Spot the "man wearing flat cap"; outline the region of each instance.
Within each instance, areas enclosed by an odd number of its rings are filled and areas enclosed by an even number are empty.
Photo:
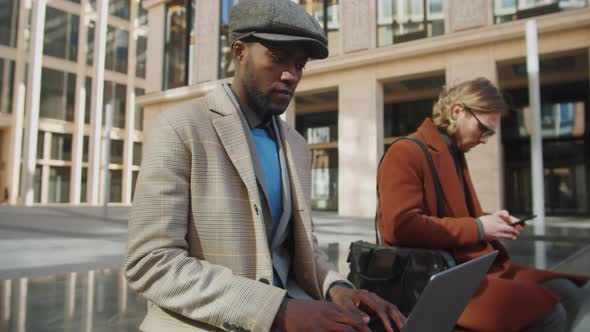
[[[368,320],[381,321],[388,332],[405,320],[394,306],[374,294],[356,289],[334,270],[318,247],[312,228],[310,201],[310,154],[305,139],[277,117],[287,108],[309,58],[327,58],[327,39],[319,24],[298,5],[289,0],[241,0],[232,10],[230,20],[232,54],[236,67],[232,84],[222,84],[204,97],[181,104],[161,113],[149,144],[145,148],[130,218],[125,273],[130,285],[148,300],[148,313],[140,328],[144,331],[369,331]]]

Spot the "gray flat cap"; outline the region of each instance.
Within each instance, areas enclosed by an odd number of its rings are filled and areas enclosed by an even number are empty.
[[[322,59],[328,57],[327,39],[323,30],[317,21],[312,17],[299,5],[290,0],[241,0],[231,9],[230,20],[230,36],[231,44],[238,40],[250,37],[273,42],[290,43],[303,43],[309,51],[309,58]]]

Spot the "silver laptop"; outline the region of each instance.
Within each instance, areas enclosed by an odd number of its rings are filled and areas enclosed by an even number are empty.
[[[498,253],[497,249],[492,252],[480,257],[461,264],[439,273],[432,276],[410,314],[401,332],[448,332],[452,331],[457,321],[471,298],[479,287],[482,280],[488,271]]]

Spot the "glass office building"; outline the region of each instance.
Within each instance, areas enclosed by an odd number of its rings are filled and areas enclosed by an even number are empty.
[[[501,88],[512,108],[504,119],[498,136],[466,155],[476,189],[486,212],[504,207],[516,214],[530,212],[532,203],[529,136],[530,121],[525,59],[524,28],[527,19],[534,18],[539,28],[546,209],[548,215],[590,215],[590,134],[588,130],[590,103],[588,99],[590,69],[588,65],[590,42],[586,37],[590,13],[587,0],[552,0],[540,1],[518,0],[382,0],[360,1],[334,0],[294,0],[316,19],[327,33],[330,58],[308,62],[294,100],[283,118],[310,143],[312,166],[312,207],[317,210],[337,211],[343,216],[373,216],[375,208],[376,170],[381,157],[395,139],[413,132],[431,112],[433,103],[444,86],[480,76],[488,77]],[[162,88],[139,100],[145,108],[157,112],[181,101],[204,95],[222,80],[231,80],[234,71],[228,33],[229,13],[238,0],[185,0],[165,1],[150,1],[147,10],[159,20],[150,22],[150,36],[164,35],[147,46],[154,66],[148,66],[148,84]],[[167,91],[173,87],[179,88],[172,95]],[[171,37],[179,41],[170,47]]]
[[[72,204],[98,204],[105,195],[103,186],[105,171],[102,163],[105,159],[104,114],[100,125],[93,129],[98,118],[93,114],[95,108],[103,112],[106,107],[112,108],[112,129],[110,133],[110,183],[107,188],[111,203],[130,203],[135,178],[140,166],[143,118],[142,107],[135,105],[135,98],[146,91],[146,72],[148,32],[148,13],[141,5],[139,0],[110,0],[105,13],[101,13],[101,0],[50,0],[43,8],[35,1],[0,0],[0,186],[2,193],[0,200],[13,204],[23,203],[22,199],[23,159],[30,151],[25,142],[34,135],[26,129],[30,125],[27,115],[38,111],[35,162],[35,171],[32,176],[33,204],[63,203]],[[27,101],[34,96],[32,91],[36,82],[31,80],[31,50],[41,45],[39,104],[38,109],[33,111]],[[97,48],[104,53],[104,67],[97,69]],[[89,171],[93,167],[101,172],[97,178],[90,180]],[[100,37],[99,22],[104,22],[104,36]],[[99,71],[102,82],[94,82]],[[45,11],[43,16],[35,16],[39,10]],[[98,136],[99,145],[90,143]],[[35,22],[37,17],[43,17],[43,22]],[[87,195],[93,192],[94,201]],[[102,40],[102,45],[98,45],[97,40]]]

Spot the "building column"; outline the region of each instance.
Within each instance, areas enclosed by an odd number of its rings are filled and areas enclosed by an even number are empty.
[[[28,20],[27,13],[27,1],[19,1],[19,10],[17,44],[17,56],[15,62],[14,89],[13,90],[12,123],[9,165],[7,171],[7,178],[9,182],[9,205],[16,205],[19,196],[22,147],[24,112],[26,94],[25,69],[26,64],[25,43],[25,31]]]
[[[493,7],[492,1],[488,0],[472,0],[468,1],[460,0],[451,0],[444,3],[445,23],[445,31],[448,33],[456,32],[481,27],[493,24],[493,14],[491,11]]]
[[[87,181],[87,196],[89,205],[100,205],[100,176],[102,123],[103,101],[106,37],[108,10],[108,0],[96,0],[96,21],[94,41],[94,66],[93,71],[91,107],[91,128],[89,142],[89,163]]]
[[[16,283],[16,294],[15,299],[16,303],[15,308],[15,316],[14,325],[12,331],[19,332],[25,332],[26,330],[27,311],[28,293],[28,278],[19,278]]]
[[[376,47],[376,28],[377,22],[376,1],[360,1],[341,1],[339,4],[341,11],[341,36],[340,40],[342,53],[349,53],[357,51],[361,51]]]
[[[376,209],[376,183],[377,167],[383,152],[383,87],[372,75],[363,77],[354,74],[354,79],[341,83],[339,87],[338,142],[339,167],[338,174],[338,195],[339,215],[346,216],[374,217]]]
[[[127,281],[122,271],[120,271],[117,276],[117,290],[118,298],[117,296],[118,319],[121,320],[124,318],[127,313],[128,305],[128,300]]]
[[[25,131],[21,189],[21,203],[24,205],[32,205],[34,200],[33,183],[36,161],[37,134],[39,121],[39,110],[41,87],[41,79],[43,48],[46,0],[38,0],[32,2],[31,26],[31,32],[29,54],[29,60],[27,84],[26,120]]]
[[[191,81],[194,83],[199,83],[209,81],[213,81],[218,79],[219,57],[219,40],[220,18],[220,9],[221,7],[220,0],[209,0],[207,1],[196,1],[195,12],[193,16],[195,24],[195,44],[194,61],[191,62],[194,68],[192,69],[193,77]]]
[[[95,271],[88,271],[86,275],[87,282],[85,286],[84,292],[82,314],[82,324],[83,328],[82,331],[87,332],[92,332],[93,328],[94,309],[94,305],[95,299],[94,300],[95,276]]]
[[[12,280],[2,280],[0,287],[0,327],[4,330],[9,330],[8,324],[11,319],[12,305]]]
[[[87,39],[89,18],[85,9],[81,11],[80,18],[80,22],[78,43],[79,47],[77,60],[76,83],[75,113],[74,122],[75,124],[73,136],[72,153],[72,160],[70,186],[70,195],[69,200],[71,204],[80,204],[81,188],[83,149],[84,130],[85,118],[85,113],[91,111],[85,109],[86,95],[93,93],[90,91],[86,91],[86,65]],[[88,0],[81,0],[80,4],[82,8],[88,7]]]
[[[127,88],[125,122],[125,132],[123,158],[122,182],[122,203],[127,204],[131,204],[132,196],[132,187],[133,145],[135,114],[135,80],[136,60],[137,31],[138,25],[134,23],[129,34],[129,51],[127,77]],[[130,14],[131,22],[136,22],[138,13],[137,6],[132,4]]]
[[[73,331],[73,323],[75,312],[76,286],[77,276],[76,272],[67,273],[65,285],[64,304],[64,331]]]
[[[492,212],[500,209],[504,206],[503,201],[504,183],[503,164],[503,155],[501,141],[501,127],[499,127],[496,135],[488,140],[487,144],[483,144],[475,148],[466,154],[466,158],[477,195],[484,211]],[[449,58],[448,65],[446,69],[446,80],[447,86],[452,86],[464,81],[480,77],[484,77],[488,79],[493,83],[497,85],[497,74],[495,62],[491,54],[491,50],[482,50],[476,54],[464,53],[460,55]]]
[[[41,184],[40,203],[48,203],[49,190],[50,176],[50,166],[44,162],[41,167]],[[43,147],[42,160],[46,161],[50,159],[50,154],[52,135],[50,132],[47,131],[42,134],[44,135],[43,142],[44,142]]]
[[[148,17],[149,23],[148,30],[147,53],[148,55],[146,61],[146,93],[160,91],[162,90],[163,68],[163,61],[165,42],[165,1],[160,1],[156,2],[156,5],[150,6],[144,0],[145,6],[144,6],[148,11]],[[197,1],[197,3],[203,2],[205,1]]]

